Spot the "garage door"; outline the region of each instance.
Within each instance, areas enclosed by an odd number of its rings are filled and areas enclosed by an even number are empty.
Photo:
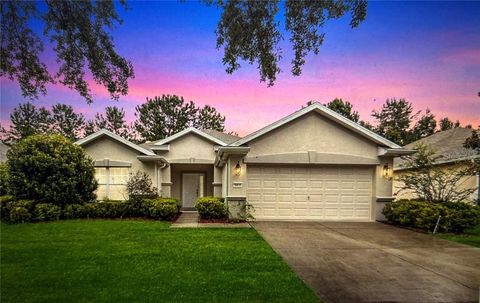
[[[295,220],[344,220],[367,221],[371,220],[372,188],[373,168],[355,167],[322,167],[278,166],[249,166],[247,170],[248,182],[247,194],[248,202],[254,207],[253,214],[256,219]]]

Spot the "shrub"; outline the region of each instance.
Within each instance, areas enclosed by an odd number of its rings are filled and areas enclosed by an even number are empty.
[[[201,197],[196,202],[195,206],[201,218],[206,219],[213,219],[222,218],[227,215],[227,208],[224,202],[223,202],[217,197]]]
[[[422,201],[408,200],[401,200],[387,204],[382,212],[388,220],[393,223],[398,225],[417,228],[429,231],[433,231],[437,222],[439,216],[442,216],[438,227],[438,231],[451,232],[459,233],[480,223],[480,207],[469,204],[460,202],[435,203]]]
[[[10,195],[6,195],[4,196],[0,196],[0,219],[5,222],[8,222],[9,220],[9,211],[8,207],[10,202],[14,200],[14,197]]]
[[[76,204],[94,200],[97,185],[94,175],[93,161],[86,155],[83,149],[66,138],[59,135],[32,135],[14,144],[7,154],[10,176],[10,188],[13,195],[18,199],[32,199],[40,203],[51,203],[62,207],[67,204]]]
[[[16,207],[12,207],[9,211],[9,222],[12,223],[23,223],[30,222],[31,218],[32,217],[30,212],[24,207],[18,206],[14,206]]]
[[[55,205],[46,203],[42,203],[35,205],[34,214],[34,219],[38,221],[48,221],[57,220],[60,218],[61,212],[61,208]]]
[[[477,226],[480,222],[480,206],[475,206],[471,204],[464,203],[458,202],[448,202],[444,204],[448,211],[445,215],[445,223],[441,225],[443,225],[444,229],[450,232],[459,233],[463,232],[466,229]]]
[[[128,204],[125,202],[107,201],[109,202],[101,202],[85,203],[85,213],[87,217],[92,218],[120,218],[128,216]]]
[[[148,210],[147,214],[151,217],[156,219],[167,220],[172,220],[176,217],[180,210],[180,206],[177,199],[170,198],[156,198],[158,199],[144,200]]]
[[[10,193],[10,174],[8,164],[5,162],[1,163],[0,164],[0,195],[6,195]]]
[[[138,171],[130,177],[126,185],[126,189],[130,200],[135,200],[152,199],[158,197],[158,189],[152,185],[152,182],[148,174],[142,171]]]
[[[80,204],[72,204],[65,206],[65,207],[63,211],[63,218],[68,219],[75,219],[82,218],[86,217],[86,211],[84,206]]]

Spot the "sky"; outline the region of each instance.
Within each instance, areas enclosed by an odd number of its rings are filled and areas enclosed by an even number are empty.
[[[416,110],[430,109],[439,118],[446,117],[476,126],[480,123],[480,2],[368,2],[367,19],[356,29],[351,29],[349,16],[327,22],[325,41],[318,55],[309,54],[301,76],[292,76],[290,71],[293,55],[284,26],[282,9],[278,16],[284,36],[281,46],[283,57],[280,62],[281,73],[272,87],[260,81],[257,67],[242,61],[240,69],[232,75],[227,74],[222,63],[223,51],[216,49],[215,29],[220,16],[220,10],[197,2],[184,1],[156,2],[128,1],[129,10],[117,9],[124,22],[115,28],[113,36],[117,51],[133,63],[135,78],[129,82],[129,93],[117,102],[110,99],[106,89],[91,82],[94,103],[89,105],[76,92],[59,85],[49,85],[47,95],[33,101],[36,105],[49,107],[57,102],[69,104],[90,119],[98,112],[103,112],[105,107],[114,105],[125,108],[128,121],[134,121],[135,107],[150,98],[164,94],[176,94],[201,106],[209,104],[226,116],[226,130],[246,135],[297,110],[309,100],[325,103],[335,98],[341,98],[352,103],[363,120],[372,121],[371,112],[381,107],[387,98],[404,98],[413,103]],[[2,78],[0,90],[1,124],[7,125],[13,108],[29,100],[23,98],[16,82]],[[48,66],[55,67],[55,57],[48,49],[42,56]]]

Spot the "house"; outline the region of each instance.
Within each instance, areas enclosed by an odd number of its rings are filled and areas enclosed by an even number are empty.
[[[435,164],[438,167],[445,170],[461,169],[465,169],[471,160],[480,158],[480,155],[473,150],[465,148],[463,145],[466,139],[472,135],[472,129],[459,127],[444,131],[439,132],[406,145],[404,148],[409,149],[413,149],[422,144],[427,146],[434,151],[434,157],[438,157]],[[479,189],[479,176],[466,176],[459,181],[458,186],[461,188],[466,188]],[[405,190],[400,190],[402,183],[398,180],[394,182],[394,192],[398,199],[407,199],[418,198],[413,192]],[[394,175],[397,178],[404,174],[412,171],[405,164],[406,159],[396,158],[394,162]],[[478,191],[471,196],[471,201],[478,200]]]
[[[347,221],[371,221],[381,218],[381,211],[384,205],[392,200],[392,185],[393,157],[413,153],[376,134],[318,103],[314,103],[261,129],[241,138],[214,131],[189,128],[164,139],[142,145],[136,145],[106,130],[102,130],[77,141],[95,161],[96,172],[100,186],[97,193],[99,198],[124,199],[125,195],[124,187],[130,173],[137,170],[144,171],[150,176],[161,195],[180,199],[185,209],[193,207],[197,197],[212,195],[224,197],[229,205],[244,205],[246,201],[253,206],[252,215],[259,220],[324,220]]]

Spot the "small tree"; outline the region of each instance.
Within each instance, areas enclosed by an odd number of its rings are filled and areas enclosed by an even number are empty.
[[[416,154],[406,157],[407,161],[401,166],[409,170],[396,179],[402,183],[400,191],[408,190],[413,192],[420,198],[430,202],[461,202],[469,199],[470,195],[475,192],[476,188],[462,188],[461,185],[464,178],[469,176],[473,176],[479,170],[478,163],[474,162],[469,163],[468,168],[448,168],[437,166],[435,162],[439,160],[440,156],[435,156],[433,151],[425,145],[418,145]]]
[[[127,183],[126,188],[128,195],[130,199],[147,198],[154,198],[158,196],[158,189],[152,185],[152,181],[150,177],[144,171],[138,171],[132,175],[129,179]]]
[[[97,183],[95,179],[93,161],[87,156],[82,148],[61,135],[34,135],[17,142],[7,153],[8,162],[10,173],[10,188],[14,196],[18,199],[30,199],[42,203],[50,203],[62,206],[69,204],[77,204],[94,200]]]

